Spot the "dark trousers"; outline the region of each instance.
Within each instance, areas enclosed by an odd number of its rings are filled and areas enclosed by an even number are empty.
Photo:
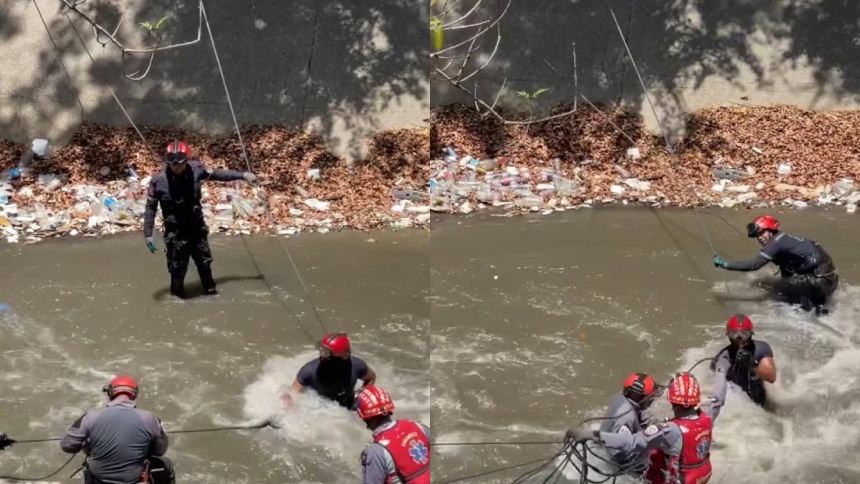
[[[168,457],[149,457],[149,480],[148,484],[175,484],[176,482],[174,467],[172,462]],[[84,470],[84,484],[102,484],[102,481],[88,471],[88,470]],[[143,481],[139,478],[127,484],[138,484]]]
[[[777,283],[777,298],[786,303],[799,305],[806,311],[824,307],[838,286],[838,275],[834,274],[826,276],[817,276],[813,274],[794,274],[788,277],[784,277]]]
[[[207,293],[214,292],[216,284],[212,275],[211,266],[213,259],[207,233],[203,233],[190,235],[177,233],[166,233],[164,238],[168,270],[171,280],[171,294],[180,297],[185,297],[184,280],[188,269],[189,259],[193,259],[203,287]]]

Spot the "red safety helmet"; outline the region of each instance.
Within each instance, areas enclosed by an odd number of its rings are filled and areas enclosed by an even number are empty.
[[[701,390],[698,382],[694,376],[686,371],[675,375],[669,385],[668,396],[669,403],[685,407],[692,407],[700,404]]]
[[[187,161],[190,155],[190,150],[184,142],[176,140],[168,145],[166,159],[169,164],[178,164]]]
[[[767,230],[777,232],[779,228],[779,222],[772,216],[765,215],[755,218],[752,222],[747,225],[748,236],[751,238],[757,237],[761,232]]]
[[[139,389],[137,382],[132,378],[128,376],[120,376],[113,379],[108,385],[103,388],[103,390],[108,396],[111,401],[120,394],[124,394],[134,401],[138,397]]]
[[[753,323],[748,316],[741,314],[735,314],[728,319],[726,326],[726,335],[733,341],[739,338],[746,341],[750,339],[754,333],[754,328]]]
[[[390,395],[383,389],[372,385],[368,385],[361,389],[357,397],[357,402],[356,409],[358,414],[362,419],[366,420],[373,417],[393,414],[395,407]]]
[[[347,357],[351,354],[351,347],[349,339],[345,333],[329,333],[322,338],[320,345],[320,358],[328,358],[332,356]]]
[[[634,397],[642,398],[652,396],[657,388],[654,380],[650,375],[643,373],[631,373],[624,382],[623,389],[624,396],[629,398]]]

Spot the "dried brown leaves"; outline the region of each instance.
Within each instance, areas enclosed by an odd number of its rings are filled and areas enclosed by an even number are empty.
[[[266,185],[274,225],[289,224],[289,206],[310,212],[314,211],[299,205],[302,199],[293,187],[300,186],[313,197],[331,202],[331,211],[316,214],[310,213],[304,218],[325,218],[340,212],[348,226],[361,229],[373,228],[386,222],[386,217],[393,202],[392,191],[397,182],[403,188],[422,189],[428,184],[429,130],[393,130],[379,133],[369,140],[370,152],[368,159],[350,169],[344,161],[326,150],[321,138],[302,131],[281,126],[249,126],[242,133],[252,170]],[[162,169],[162,152],[173,139],[184,140],[193,151],[192,156],[215,168],[247,170],[237,136],[217,137],[188,133],[176,128],[141,127],[141,131],[156,151],[155,156],[131,128],[117,128],[85,122],[67,145],[55,151],[54,158],[33,166],[35,174],[67,174],[70,184],[105,184],[126,178],[125,167],[132,166],[142,178]],[[14,166],[25,148],[4,141],[0,146],[0,160],[6,169]],[[46,204],[54,208],[69,208],[74,202],[74,195],[58,191],[50,194]],[[310,180],[307,172],[319,168],[321,177],[319,181]],[[98,172],[104,167],[111,169],[106,177]],[[32,180],[14,182],[19,186]]]
[[[434,109],[431,116],[431,150],[437,158],[445,146],[477,158],[505,156],[516,166],[549,167],[553,158],[560,158],[568,176],[572,174],[574,167],[581,166],[580,176],[591,184],[590,198],[609,196],[609,185],[622,179],[614,165],[621,164],[633,177],[652,181],[652,192],[660,191],[676,204],[700,202],[691,187],[707,194],[715,181],[710,172],[715,160],[722,158],[722,166],[738,168],[752,167],[757,174],[744,181],[753,185],[763,181],[767,186],[756,192],[765,200],[778,200],[786,195],[772,190],[776,184],[783,183],[812,189],[860,173],[860,111],[816,112],[783,105],[756,107],[718,107],[697,112],[689,117],[687,138],[676,146],[677,156],[667,154],[662,138],[646,133],[638,116],[618,111],[598,111],[582,104],[575,115],[531,126],[506,126],[492,118],[481,118],[470,105],[452,105]],[[620,127],[634,141],[641,154],[640,160],[625,160],[625,153],[633,144],[606,120]],[[781,163],[790,164],[792,170],[789,176],[779,177],[776,170]],[[553,111],[562,112],[571,108],[562,104]]]

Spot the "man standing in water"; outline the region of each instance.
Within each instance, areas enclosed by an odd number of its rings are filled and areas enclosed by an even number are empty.
[[[109,402],[105,408],[89,411],[75,422],[59,444],[64,452],[74,454],[83,450],[87,455],[84,467],[85,484],[136,484],[140,483],[175,484],[175,477],[172,462],[164,456],[168,448],[168,437],[164,431],[160,420],[148,411],[137,409],[135,401],[139,393],[138,384],[131,377],[121,376],[113,379],[103,390],[108,394]]]
[[[771,262],[779,266],[781,279],[777,286],[777,299],[790,304],[799,304],[806,312],[815,309],[817,315],[826,314],[827,310],[825,306],[838,286],[838,277],[836,268],[829,254],[816,241],[779,232],[779,222],[771,216],[760,216],[747,225],[748,237],[757,239],[763,248],[758,256],[752,259],[738,262],[727,262],[720,257],[714,256],[714,266],[733,271],[756,271]]]
[[[390,395],[383,389],[373,386],[366,386],[359,392],[356,410],[359,416],[373,433],[374,442],[363,451],[361,457],[363,469],[363,484],[430,484],[430,429],[426,425],[410,420],[403,419],[395,420],[392,417],[395,407]]]
[[[643,453],[651,452],[650,463],[644,479],[650,484],[706,484],[710,479],[712,472],[710,460],[710,445],[712,438],[713,422],[719,414],[719,407],[711,404],[699,408],[701,396],[700,386],[692,374],[684,372],[676,375],[669,384],[668,399],[672,405],[674,417],[667,422],[654,425],[634,434],[601,432],[582,427],[567,432],[565,442],[579,442],[593,439],[607,448],[627,449]],[[714,400],[723,401],[726,395],[720,395]]]
[[[777,370],[774,361],[774,354],[769,344],[763,341],[753,341],[754,330],[753,323],[749,317],[740,313],[729,318],[726,325],[726,334],[729,340],[729,344],[721,350],[711,367],[716,371],[715,387],[715,393],[726,391],[716,388],[720,381],[728,381],[734,383],[744,390],[753,402],[760,406],[764,405],[766,401],[766,394],[763,382],[775,383]],[[725,376],[720,380],[720,374]]]
[[[207,168],[202,162],[189,160],[190,150],[184,142],[174,141],[168,146],[166,158],[167,167],[153,176],[148,188],[144,221],[144,234],[146,245],[152,254],[157,251],[153,236],[155,219],[159,204],[161,204],[164,226],[164,240],[169,273],[171,294],[181,299],[186,297],[184,281],[190,259],[194,260],[205,294],[216,294],[216,285],[210,268],[213,259],[208,240],[209,229],[205,222],[202,206],[202,185],[204,181],[230,182],[243,179],[254,185],[257,177],[252,173]]]
[[[361,379],[364,387],[375,384],[376,374],[363,359],[351,355],[351,345],[346,333],[328,333],[320,342],[320,357],[305,364],[299,371],[292,385],[292,391],[300,392],[307,388],[313,389],[322,397],[336,402],[350,410],[354,410],[355,400],[355,384]]]
[[[633,434],[641,431],[647,422],[644,412],[653,402],[659,388],[652,377],[644,373],[632,373],[624,382],[622,391],[614,395],[611,399],[607,416],[601,425],[600,430],[604,432],[626,434]],[[646,470],[648,463],[648,452],[642,453],[636,452],[632,449],[606,448],[607,452],[614,463],[626,472],[636,475],[640,475]]]

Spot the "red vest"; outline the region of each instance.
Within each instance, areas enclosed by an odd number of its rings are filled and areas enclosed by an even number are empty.
[[[711,436],[713,425],[712,420],[699,409],[697,419],[676,419],[670,420],[680,427],[683,437],[681,454],[677,456],[669,456],[662,450],[654,451],[651,455],[651,462],[645,478],[651,484],[707,484],[712,474],[712,469],[710,461],[710,452]]]
[[[429,439],[420,426],[411,420],[398,420],[392,427],[377,434],[373,442],[383,445],[392,457],[398,476],[403,483],[422,484],[430,484],[430,444]]]

